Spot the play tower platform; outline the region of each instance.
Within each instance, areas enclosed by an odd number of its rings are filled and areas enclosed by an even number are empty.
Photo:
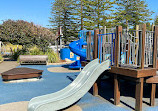
[[[120,87],[119,80],[122,78],[127,78],[127,79],[135,82],[136,83],[135,96],[136,101],[135,106],[135,110],[138,111],[142,111],[142,107],[143,89],[144,81],[145,81],[156,76],[156,72],[157,70],[156,66],[157,50],[157,45],[158,27],[155,27],[153,31],[147,31],[146,28],[146,24],[143,24],[139,30],[138,26],[135,31],[130,31],[122,32],[122,27],[120,26],[119,25],[116,29],[116,36],[115,43],[116,43],[115,50],[115,63],[111,68],[111,73],[114,74],[114,104],[117,105],[120,103]],[[154,105],[155,97],[155,93],[156,87],[154,86],[156,85],[151,82],[151,92],[150,105]],[[125,54],[123,55],[126,56],[125,61],[124,63],[120,62],[122,58],[121,59],[121,54]]]

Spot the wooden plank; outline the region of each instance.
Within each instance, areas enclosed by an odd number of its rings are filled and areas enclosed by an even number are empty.
[[[158,76],[154,76],[152,77],[151,77],[147,79],[146,78],[146,83],[158,83]]]
[[[116,33],[115,46],[115,66],[118,67],[119,65],[119,60],[120,46],[120,35],[122,38],[122,26],[116,26]]]
[[[144,63],[145,49],[145,42],[146,28],[146,24],[143,24],[142,29],[142,47],[141,60],[141,67],[139,68],[144,69]]]
[[[157,69],[156,68],[152,68],[140,69],[136,69],[123,67],[119,67],[111,66],[111,68],[110,72],[113,73],[126,76],[137,78],[145,77],[154,76],[156,75],[156,71]]]
[[[150,101],[150,105],[153,106],[155,105],[155,98],[156,88],[156,84],[153,84],[152,82],[151,87],[151,94]]]
[[[135,98],[136,98],[135,109],[137,111],[142,111],[142,105],[143,91],[143,86],[144,78],[140,78],[140,82],[136,83],[136,87]]]
[[[3,75],[12,75],[23,74],[24,75],[30,73],[30,74],[34,73],[39,74],[37,73],[41,73],[44,71],[42,70],[35,69],[22,67],[20,68],[14,68],[0,74]]]
[[[115,74],[114,77],[114,103],[115,105],[119,105],[120,103],[120,86],[118,78],[118,75]]]
[[[30,73],[23,75],[24,74],[14,75],[8,75],[2,76],[3,80],[7,81],[6,80],[8,81],[9,80],[21,79],[32,78],[39,77],[43,74],[41,73],[37,74],[35,73],[31,74]]]
[[[157,64],[156,66],[157,62],[156,59],[157,61],[157,44],[158,30],[158,26],[155,26],[154,29],[154,34],[155,32],[154,37],[154,42],[153,47],[154,45],[153,49],[154,53],[153,51],[153,68],[156,68]]]

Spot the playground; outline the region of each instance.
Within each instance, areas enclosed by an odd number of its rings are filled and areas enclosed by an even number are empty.
[[[157,48],[158,26],[152,26],[152,31],[146,30],[146,24],[141,25],[137,25],[135,30],[122,29],[122,26],[116,26],[116,28],[107,28],[91,30],[80,30],[78,36],[78,40],[70,43],[68,47],[60,49],[60,57],[64,62],[59,64],[47,64],[47,56],[31,55],[21,55],[19,60],[21,64],[17,64],[13,61],[9,62],[5,61],[0,64],[3,70],[0,83],[1,91],[0,110],[5,111],[9,110],[16,111],[50,111],[54,110],[79,111],[126,111],[130,110],[143,111],[157,111],[158,102],[156,88],[157,90],[156,84],[158,83],[157,68]],[[59,42],[63,37],[59,35]],[[22,109],[17,109],[20,104]],[[34,77],[35,73],[40,74]],[[8,78],[4,77],[7,73]],[[13,68],[17,70],[12,72]],[[73,63],[69,62],[71,61],[76,61]],[[39,71],[41,72],[31,72],[33,71]],[[9,79],[14,77],[14,79]],[[15,79],[17,77],[21,77],[19,78]],[[70,60],[67,62],[64,61]]]

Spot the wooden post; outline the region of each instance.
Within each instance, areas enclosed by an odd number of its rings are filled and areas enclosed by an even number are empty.
[[[91,56],[90,52],[91,54],[91,32],[89,30],[87,33],[87,60],[91,60],[90,56],[91,58]]]
[[[141,69],[144,69],[144,63],[145,49],[145,42],[146,28],[146,24],[143,24],[142,29],[142,46],[141,59]]]
[[[114,78],[114,103],[115,105],[119,105],[120,101],[120,86],[118,78],[118,77],[115,73]]]
[[[157,45],[158,33],[158,26],[155,26],[154,29],[154,43],[153,47],[154,45],[153,50],[153,68],[157,68],[157,47],[158,43]],[[152,83],[151,86],[151,94],[150,101],[150,105],[153,106],[155,105],[155,98],[156,88],[156,84]]]
[[[97,58],[98,54],[98,39],[99,29],[95,29],[97,30],[94,30],[94,51],[93,55],[94,59],[97,59],[98,57]],[[93,86],[93,94],[94,96],[98,95],[98,87],[96,81]]]
[[[137,37],[135,41],[135,43],[138,43],[139,37],[139,25],[136,25],[136,37]],[[135,51],[135,63],[137,63],[136,66],[138,64],[137,60],[136,56],[137,58],[137,51],[139,47],[137,44]]]
[[[126,55],[126,63],[129,64],[130,58],[130,48],[131,48],[130,44],[130,40],[126,41],[128,42],[128,45],[126,50],[128,50],[127,54]]]
[[[118,67],[119,67],[119,60],[120,46],[120,37],[122,37],[122,26],[116,26],[116,31],[115,46],[115,66]],[[118,77],[118,75],[114,75],[114,104],[117,105],[120,103],[120,87]]]
[[[98,57],[97,58],[98,54],[98,39],[99,29],[95,29],[97,30],[94,30],[94,51],[93,56],[94,54],[94,59],[97,59]]]
[[[153,68],[156,68],[157,63],[156,65],[157,55],[157,44],[158,30],[158,26],[155,26],[154,31],[154,43],[153,47],[154,45],[153,49],[154,53],[153,51]]]
[[[150,101],[150,105],[153,106],[155,105],[155,98],[156,88],[156,84],[152,83],[151,86],[151,94]]]
[[[143,90],[143,86],[144,78],[140,78],[140,82],[136,83],[136,87],[135,98],[136,98],[135,109],[137,111],[142,111],[142,104]]]
[[[120,35],[122,38],[122,26],[116,26],[116,33],[115,46],[115,66],[118,67],[119,67],[119,57],[120,53],[119,55],[120,51]]]
[[[58,57],[59,56],[58,45],[58,32],[56,32],[56,37],[55,44],[57,47],[57,51],[56,49],[57,52]]]
[[[154,31],[155,26],[156,25],[152,24],[151,29],[151,31]]]

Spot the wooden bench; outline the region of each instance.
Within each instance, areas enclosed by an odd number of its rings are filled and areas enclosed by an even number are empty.
[[[20,64],[47,64],[48,58],[48,56],[46,55],[21,55],[20,54],[19,59]]]
[[[1,74],[4,81],[13,80],[21,79],[32,78],[40,78],[40,77],[42,74],[43,70],[39,70],[30,68],[26,68],[22,67],[24,68],[14,68],[5,72],[4,72]]]

